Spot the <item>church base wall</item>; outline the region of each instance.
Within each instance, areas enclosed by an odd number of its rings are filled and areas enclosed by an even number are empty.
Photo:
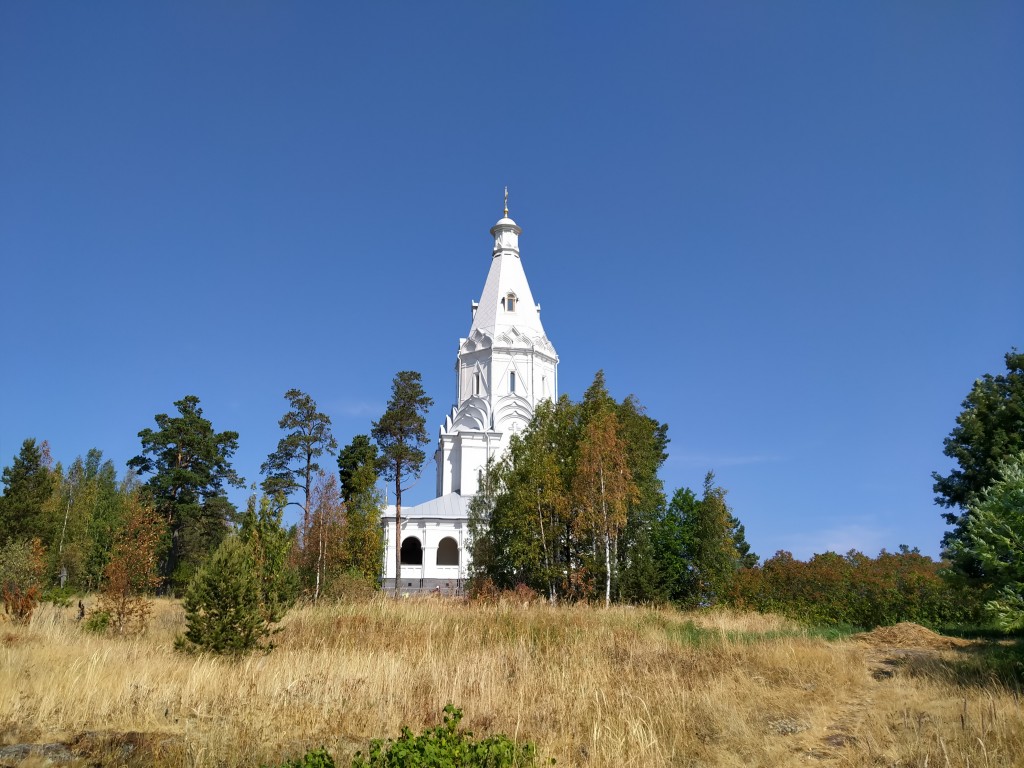
[[[465,594],[466,579],[406,578],[399,579],[399,594],[406,596],[429,594],[436,594],[452,596]],[[384,592],[393,594],[395,589],[395,580],[392,578],[382,579],[381,585]]]

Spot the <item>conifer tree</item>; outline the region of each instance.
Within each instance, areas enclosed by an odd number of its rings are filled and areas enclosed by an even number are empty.
[[[278,622],[296,599],[298,587],[296,575],[288,566],[288,555],[294,543],[293,533],[282,526],[283,508],[280,503],[280,497],[271,498],[252,495],[248,500],[246,512],[242,516],[238,537],[246,548],[250,558],[267,624]]]
[[[1005,355],[1006,373],[997,375],[986,374],[975,382],[964,400],[954,428],[944,442],[944,454],[957,462],[957,467],[944,476],[933,471],[935,502],[950,509],[942,514],[945,522],[954,527],[944,535],[943,544],[954,571],[970,581],[984,582],[983,567],[974,555],[972,546],[961,546],[967,540],[973,506],[979,502],[983,492],[999,479],[1000,467],[1024,449],[1024,354],[1013,349]]]
[[[338,455],[339,476],[341,483],[341,497],[347,504],[354,496],[371,491],[378,479],[378,468],[380,459],[377,448],[368,435],[360,434],[354,436],[351,442],[340,451]]]
[[[972,505],[964,537],[956,540],[953,546],[953,554],[963,559],[966,555],[979,565],[978,581],[983,584],[990,598],[985,607],[1005,631],[1024,629],[1024,453],[1019,453],[1001,464],[995,481],[980,494],[980,498]]]
[[[654,535],[656,523],[666,506],[664,487],[658,473],[667,458],[668,425],[651,418],[635,396],[629,395],[617,406],[616,411],[620,427],[620,435],[626,450],[626,458],[637,492],[627,507],[626,523],[619,536],[619,581],[618,594],[621,600],[638,603],[662,602],[664,598],[658,580]]]
[[[52,492],[54,479],[52,473],[48,447],[46,443],[38,444],[33,437],[23,441],[21,448],[10,466],[4,467],[2,474],[4,490],[0,500],[0,545],[12,541],[37,537],[49,541],[49,531],[45,530],[44,507]]]
[[[157,510],[167,520],[171,543],[164,554],[162,573],[174,588],[183,588],[199,564],[214,550],[227,534],[237,511],[226,497],[225,485],[244,487],[244,481],[231,467],[231,459],[238,447],[238,433],[230,431],[215,432],[211,422],[204,418],[197,396],[189,395],[174,403],[179,415],[156,414],[157,431],[147,428],[139,432],[143,452],[128,462],[128,466],[142,475],[151,475],[146,483],[152,494]]]
[[[238,533],[224,539],[214,554],[197,572],[189,584],[184,599],[187,630],[176,642],[176,648],[187,651],[202,651],[235,656],[257,649],[271,650],[267,640],[275,631],[274,627],[294,601],[296,583],[285,562],[292,543],[291,534],[281,527],[281,506],[273,499],[251,496]]]
[[[230,536],[222,542],[211,558],[199,569],[187,588],[184,599],[187,631],[174,643],[178,649],[186,651],[206,651],[217,654],[238,656],[264,646],[265,640],[271,633],[271,627],[249,548],[236,536]]]
[[[279,440],[277,448],[261,466],[260,470],[266,477],[262,484],[263,492],[270,496],[281,494],[286,498],[296,492],[301,492],[303,501],[297,502],[303,510],[302,531],[310,526],[310,504],[314,479],[321,468],[317,460],[325,453],[332,455],[337,451],[337,443],[331,432],[331,420],[326,414],[319,412],[316,402],[307,394],[297,389],[289,389],[284,395],[292,408],[279,421],[279,428],[289,430],[287,435]]]
[[[404,483],[419,477],[425,457],[422,447],[429,442],[425,427],[425,413],[434,402],[423,390],[420,373],[413,371],[400,371],[392,381],[392,393],[385,412],[378,421],[374,421],[371,433],[380,450],[382,474],[386,481],[394,482],[396,511],[395,532],[395,594],[398,595],[401,564],[401,517],[402,493],[406,488]]]

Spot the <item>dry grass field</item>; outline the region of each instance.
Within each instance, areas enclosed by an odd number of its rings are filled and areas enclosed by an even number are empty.
[[[438,723],[443,706],[450,701],[465,710],[463,725],[479,735],[502,732],[537,744],[540,754],[564,766],[1024,766],[1024,721],[1020,692],[974,672],[976,649],[912,626],[880,631],[866,637],[827,641],[779,618],[721,612],[686,614],[670,610],[470,604],[436,598],[397,601],[385,598],[363,603],[297,609],[288,614],[274,652],[237,661],[183,655],[172,650],[173,638],[184,629],[180,604],[159,600],[147,635],[125,640],[87,633],[74,621],[74,609],[39,608],[29,627],[0,622],[0,754],[0,765],[98,765],[226,766],[272,764],[325,744],[343,764],[373,737],[396,736],[404,723],[417,730]]]

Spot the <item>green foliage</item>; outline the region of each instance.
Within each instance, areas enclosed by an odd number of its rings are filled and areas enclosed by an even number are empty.
[[[980,617],[981,601],[977,591],[942,577],[942,565],[915,551],[902,548],[898,553],[882,552],[874,559],[853,550],[844,556],[831,552],[817,554],[805,562],[794,559],[789,552],[778,552],[759,567],[741,569],[736,575],[727,595],[729,604],[741,609],[777,613],[805,622],[822,625],[851,625],[869,628],[909,621],[931,626],[976,623]]]
[[[329,752],[323,747],[309,751],[302,757],[287,761],[279,765],[278,768],[335,768],[336,764]]]
[[[286,497],[299,490],[304,493],[302,507],[306,516],[310,514],[310,502],[313,478],[322,469],[316,460],[325,453],[333,455],[337,448],[337,443],[331,432],[331,420],[327,415],[318,411],[316,402],[308,395],[297,389],[290,389],[284,394],[291,408],[279,421],[279,427],[290,432],[279,440],[277,448],[261,466],[260,472],[266,476],[262,484],[263,492],[269,496],[282,495]]]
[[[341,497],[347,505],[354,497],[372,492],[378,479],[378,467],[380,459],[377,448],[368,435],[360,434],[354,436],[351,442],[338,453],[339,476],[341,484]]]
[[[354,494],[347,504],[341,501],[338,479],[335,475],[320,472],[313,490],[310,520],[302,534],[299,547],[295,554],[300,565],[303,590],[314,602],[325,595],[334,599],[347,599],[377,590],[383,555],[383,533],[380,526],[381,496],[375,488]]]
[[[700,502],[690,488],[681,488],[675,492],[670,503],[656,520],[652,537],[657,573],[658,599],[683,605],[689,601],[693,588],[689,565],[688,540],[684,522],[697,514]]]
[[[443,724],[426,730],[416,736],[407,727],[403,727],[401,736],[395,740],[372,740],[366,755],[358,751],[352,762],[352,768],[404,768],[410,766],[425,768],[515,768],[537,765],[536,747],[531,743],[519,745],[503,734],[474,740],[472,732],[458,729],[463,714],[461,710],[449,704],[444,709]]]
[[[44,515],[44,507],[52,491],[54,481],[47,443],[37,444],[35,439],[30,438],[23,441],[21,448],[10,466],[4,467],[1,475],[5,490],[0,498],[0,546],[12,541],[38,538],[48,540],[49,536]]]
[[[176,648],[189,652],[206,651],[223,655],[239,656],[259,648],[270,650],[265,641],[272,632],[270,619],[272,612],[264,602],[261,582],[249,548],[238,536],[231,536],[223,541],[209,561],[201,567],[189,585],[184,600],[187,628],[185,634],[176,640]]]
[[[350,578],[356,575],[369,587],[375,591],[383,568],[384,538],[380,523],[380,517],[384,507],[382,495],[373,485],[365,489],[354,493],[345,504],[345,523],[338,569]]]
[[[113,543],[113,533],[120,525],[124,517],[125,499],[133,485],[129,480],[123,492],[118,487],[116,471],[112,462],[102,460],[102,452],[91,448],[85,458],[77,457],[65,473],[58,464],[53,473],[54,488],[44,507],[47,522],[48,574],[51,582],[62,587],[88,591],[98,589]]]
[[[607,607],[611,601],[613,580],[617,581],[616,565],[619,533],[626,525],[628,508],[635,502],[639,494],[626,459],[626,447],[620,436],[620,425],[612,404],[591,411],[580,441],[576,475],[573,481],[574,501],[579,510],[576,520],[576,533],[595,542],[590,570],[596,574],[603,574],[605,586],[604,601]]]
[[[619,597],[624,601],[636,603],[657,603],[663,600],[658,578],[654,534],[654,525],[666,506],[664,486],[658,475],[658,471],[667,458],[668,425],[651,418],[635,397],[630,394],[616,409],[620,427],[620,435],[626,448],[626,458],[637,492],[627,508],[626,523],[620,534],[618,551]]]
[[[699,500],[689,488],[678,489],[664,514],[655,524],[655,554],[665,599],[686,607],[707,606],[720,602],[728,591],[739,568],[755,564],[758,559],[745,540],[743,527],[725,502],[726,490],[714,484],[714,473],[708,472],[705,478],[703,498]]]
[[[578,556],[573,549],[577,542],[573,527],[574,508],[571,504],[571,466],[575,460],[575,429],[578,407],[563,396],[556,404],[546,401],[539,404],[531,421],[523,432],[512,436],[508,449],[500,462],[490,462],[485,469],[478,492],[470,502],[469,517],[474,578],[491,580],[498,589],[510,589],[522,582],[550,597],[567,595],[571,566],[578,566]]]
[[[129,500],[127,515],[124,525],[115,536],[110,559],[105,569],[99,609],[110,617],[110,627],[119,634],[130,634],[144,631],[147,624],[151,606],[146,597],[163,581],[158,574],[157,551],[166,529],[165,521],[156,512],[147,499],[137,492]]]
[[[110,630],[111,622],[111,616],[109,612],[102,610],[94,610],[89,613],[82,624],[83,628],[87,631],[98,634],[105,634]]]
[[[41,602],[45,602],[61,608],[66,608],[70,606],[74,597],[78,594],[73,588],[67,587],[50,587],[42,592],[40,599]]]
[[[266,640],[274,632],[273,625],[280,620],[295,599],[296,581],[287,566],[287,555],[292,546],[291,534],[281,527],[281,507],[272,500],[253,496],[250,500],[238,534],[225,539],[211,558],[197,573],[189,585],[184,600],[187,628],[186,633],[176,641],[176,648],[187,651],[203,650],[219,654],[238,656],[259,648],[269,650]]]
[[[278,622],[295,601],[298,591],[297,574],[289,567],[288,556],[294,544],[293,534],[282,526],[283,510],[278,500],[253,495],[248,500],[247,509],[242,518],[238,537],[245,547],[252,563],[252,574],[258,585],[259,596],[268,624]]]
[[[960,509],[942,514],[945,522],[955,527],[946,533],[943,542],[956,570],[968,578],[980,578],[979,564],[973,557],[970,549],[955,545],[967,538],[972,505],[977,503],[983,491],[998,479],[1001,464],[1024,450],[1024,355],[1014,349],[1005,355],[1006,374],[994,376],[987,374],[975,382],[970,392],[962,403],[962,410],[956,420],[956,425],[944,442],[944,454],[957,462],[958,467],[945,476],[933,472],[936,502],[944,507]]]
[[[420,373],[413,371],[402,371],[397,373],[392,383],[392,392],[385,412],[378,421],[373,422],[371,433],[380,450],[381,456],[379,467],[384,480],[394,483],[396,511],[395,561],[397,569],[401,559],[401,513],[403,480],[419,478],[425,456],[422,447],[429,442],[425,426],[425,414],[434,401],[423,390]],[[397,596],[400,573],[396,573],[395,592]]]
[[[423,390],[420,373],[413,371],[402,371],[397,373],[392,383],[392,393],[385,412],[378,421],[373,422],[371,433],[380,451],[382,476],[389,482],[395,482],[396,500],[400,503],[403,478],[418,476],[426,456],[421,448],[429,442],[425,426],[425,413],[434,402]]]
[[[1020,453],[1001,464],[996,480],[982,492],[977,502],[971,506],[964,536],[954,542],[950,550],[960,559],[969,559],[976,564],[975,576],[985,587],[990,598],[985,609],[994,617],[1001,628],[1007,631],[1024,629],[1024,453]]]
[[[527,768],[537,765],[537,748],[530,742],[518,745],[504,734],[476,739],[470,731],[458,729],[463,715],[462,710],[450,704],[444,707],[443,724],[424,730],[420,735],[414,735],[408,727],[403,726],[399,739],[373,739],[365,755],[362,751],[357,752],[351,763],[352,768]],[[327,750],[323,747],[308,752],[303,756],[281,764],[276,768],[333,768],[337,764]]]
[[[540,403],[526,429],[511,438],[508,450],[499,462],[488,465],[478,493],[470,503],[470,526],[474,579],[488,580],[501,592],[523,584],[551,599],[587,600],[602,599],[654,602],[661,600],[656,557],[655,524],[665,504],[663,486],[656,473],[666,457],[667,426],[649,417],[633,396],[617,404],[607,392],[602,372],[598,372],[580,404],[565,398]]]
[[[139,432],[143,452],[129,461],[128,465],[142,475],[151,475],[146,484],[152,493],[158,512],[169,522],[170,540],[162,570],[174,590],[183,587],[201,564],[224,538],[237,511],[226,497],[225,485],[241,487],[245,484],[231,466],[230,461],[238,446],[238,433],[229,431],[215,432],[211,422],[204,418],[196,396],[189,395],[174,404],[180,415],[156,414],[157,431],[147,428]]]
[[[42,591],[43,575],[45,571],[45,551],[39,538],[30,540],[8,541],[0,550],[0,595],[3,601],[5,613],[11,616],[14,621],[27,623],[39,601]]]

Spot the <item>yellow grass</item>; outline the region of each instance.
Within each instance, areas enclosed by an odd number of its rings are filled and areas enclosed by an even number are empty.
[[[373,737],[397,735],[403,723],[416,730],[437,723],[444,704],[451,702],[465,710],[464,726],[481,735],[501,732],[537,743],[540,753],[564,766],[726,766],[814,764],[853,766],[1024,766],[1024,726],[1019,695],[1000,686],[958,684],[950,669],[958,650],[896,653],[850,641],[828,642],[801,634],[796,625],[777,617],[721,612],[685,614],[670,610],[470,604],[436,598],[398,601],[385,598],[366,603],[300,608],[288,614],[275,651],[234,662],[218,658],[185,656],[172,650],[173,638],[185,628],[180,604],[159,600],[147,636],[127,640],[85,633],[74,620],[74,611],[42,607],[27,628],[0,623],[0,733],[6,743],[58,741],[107,749],[112,762],[195,766],[272,764],[325,744],[343,764]],[[134,753],[119,748],[116,735],[140,732]],[[870,673],[881,665],[893,675],[876,680]],[[690,623],[705,630],[696,642]]]

